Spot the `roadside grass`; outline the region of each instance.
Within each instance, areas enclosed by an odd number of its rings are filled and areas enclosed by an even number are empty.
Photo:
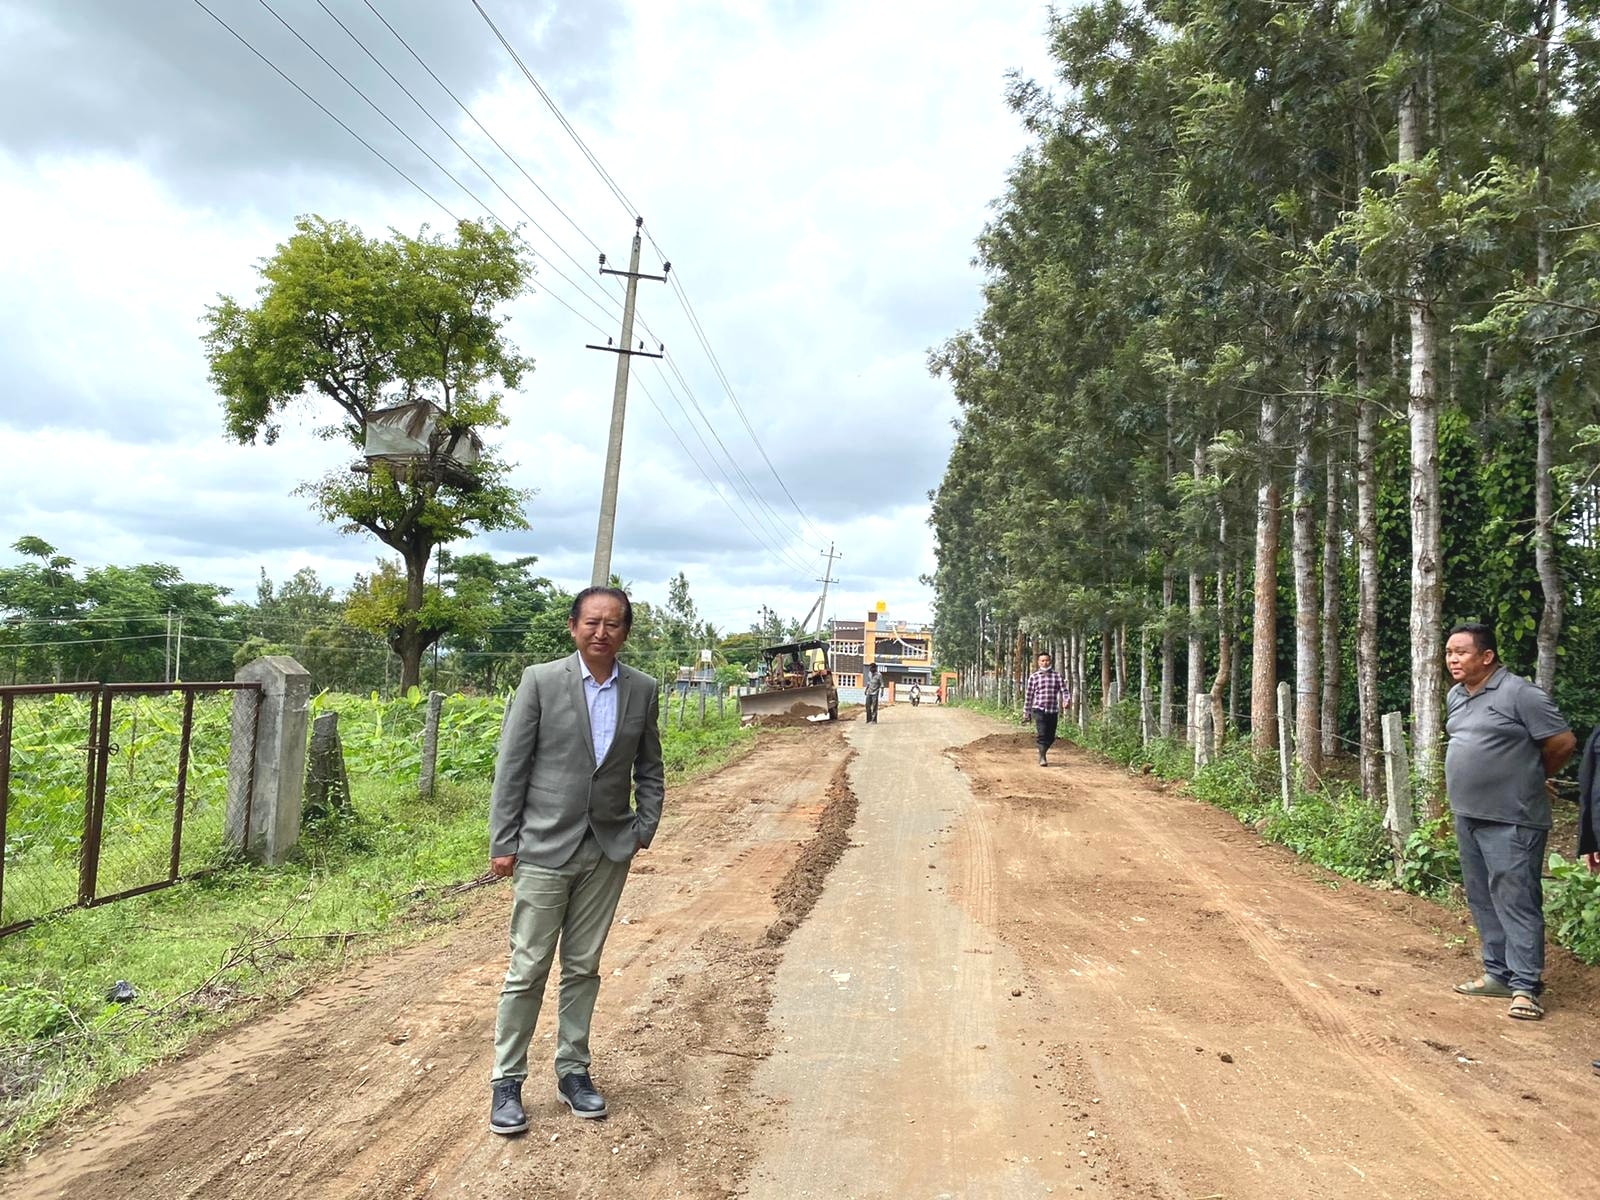
[[[286,998],[350,960],[416,941],[459,914],[466,890],[486,869],[487,778],[451,779],[444,770],[433,800],[417,800],[414,771],[380,771],[357,776],[352,762],[352,809],[308,826],[291,861],[274,869],[227,861],[211,874],[153,893],[89,909],[69,910],[0,940],[0,1164],[10,1160],[59,1120],[149,1064],[180,1053],[201,1037]],[[739,727],[736,711],[724,718],[688,716],[681,730],[672,719],[662,730],[669,786],[693,779],[749,751],[759,734]],[[121,1004],[107,998],[119,980],[132,985],[136,998]],[[497,718],[472,718],[491,739],[499,732]],[[385,754],[387,768],[409,752]],[[483,763],[481,747],[468,757]]]

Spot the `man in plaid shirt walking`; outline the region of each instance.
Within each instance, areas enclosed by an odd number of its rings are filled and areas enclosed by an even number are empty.
[[[1060,675],[1053,669],[1052,658],[1048,653],[1041,653],[1037,660],[1037,669],[1027,680],[1024,702],[1024,716],[1034,721],[1038,751],[1038,763],[1042,767],[1047,765],[1047,752],[1056,739],[1058,720],[1066,695],[1066,690]]]

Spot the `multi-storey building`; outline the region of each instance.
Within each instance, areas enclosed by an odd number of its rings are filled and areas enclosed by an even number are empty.
[[[886,619],[881,612],[873,611],[862,621],[834,621],[831,645],[831,657],[836,686],[842,689],[860,689],[866,663],[877,662],[879,671],[900,692],[915,682],[926,689],[933,685],[933,627]]]

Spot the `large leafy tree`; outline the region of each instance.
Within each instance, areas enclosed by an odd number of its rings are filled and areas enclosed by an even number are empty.
[[[367,532],[400,554],[404,585],[398,604],[381,606],[389,619],[380,632],[401,660],[401,687],[417,684],[423,652],[449,630],[440,606],[427,604],[427,571],[433,550],[477,531],[527,527],[521,508],[527,494],[507,483],[508,466],[490,449],[464,470],[443,457],[453,437],[504,426],[500,389],[514,389],[532,365],[503,335],[503,306],[528,288],[532,267],[512,233],[462,221],[450,240],[427,232],[373,240],[348,223],[306,217],[296,222],[295,233],[259,266],[262,282],[254,305],[224,297],[206,310],[204,340],[213,383],[222,397],[226,435],[244,444],[277,439],[284,414],[304,400],[332,418],[317,428],[320,436],[347,441],[359,454],[372,413],[396,405],[428,401],[439,410],[434,447],[413,462],[361,461],[300,486],[320,516],[350,532]]]

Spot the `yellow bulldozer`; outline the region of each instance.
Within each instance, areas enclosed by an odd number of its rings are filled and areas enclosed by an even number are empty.
[[[750,723],[759,718],[800,717],[809,720],[837,720],[839,708],[838,695],[828,663],[828,642],[818,639],[807,639],[769,646],[762,649],[758,691],[740,696],[742,723]]]

